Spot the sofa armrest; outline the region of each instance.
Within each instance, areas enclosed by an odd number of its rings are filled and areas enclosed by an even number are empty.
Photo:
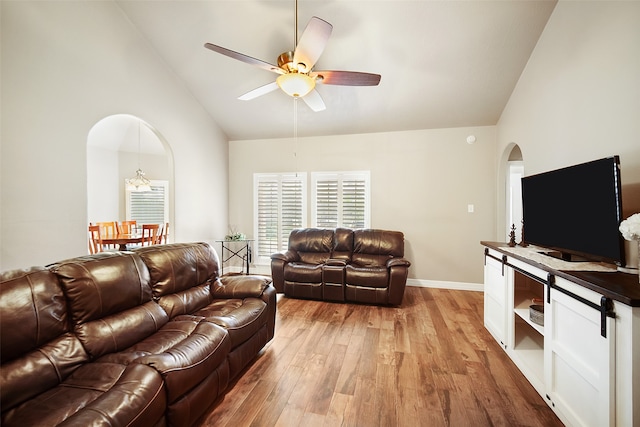
[[[334,258],[327,260],[325,263],[325,265],[330,266],[341,266],[343,267],[347,265],[347,260],[339,259],[332,259]]]
[[[271,255],[271,259],[274,260],[280,260],[286,262],[290,262],[299,261],[300,258],[297,252],[292,250],[285,250],[287,251],[278,252]]]
[[[238,275],[236,276],[228,276],[222,277],[212,284],[212,295],[214,299],[247,298],[261,298],[266,288],[271,284],[271,278],[259,275]]]
[[[167,399],[169,403],[175,402],[196,386],[226,361],[231,348],[231,341],[227,331],[219,326],[207,321],[201,321],[187,337],[162,353],[143,356],[136,359],[132,362],[147,365],[155,369],[163,378],[167,392]]]
[[[299,254],[293,250],[288,250],[276,253],[271,255],[271,275],[276,292],[280,293],[284,292],[284,270],[286,265],[291,262],[299,261],[300,259]]]
[[[388,268],[402,266],[408,267],[412,264],[409,261],[403,258],[392,258],[388,260],[386,265],[387,267]]]

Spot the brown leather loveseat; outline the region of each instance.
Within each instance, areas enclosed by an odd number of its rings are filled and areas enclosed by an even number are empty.
[[[288,250],[271,255],[271,267],[273,282],[277,291],[291,297],[337,301],[358,302],[375,304],[398,305],[402,303],[410,263],[404,257],[404,237],[403,232],[371,229],[353,229],[340,228],[332,229],[307,228],[293,230],[289,237]]]
[[[3,272],[0,278],[1,365],[0,376],[1,426],[89,426],[190,426],[197,420],[274,335],[276,302],[274,289],[269,278],[261,276],[218,277],[218,256],[207,242],[150,246],[130,252],[103,253],[66,260],[49,266]]]

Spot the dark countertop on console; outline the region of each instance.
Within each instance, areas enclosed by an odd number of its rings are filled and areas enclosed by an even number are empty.
[[[518,255],[503,249],[508,247],[507,243],[501,242],[493,242],[481,241],[482,245],[490,248],[509,256],[530,264],[545,271],[574,282],[584,287],[599,293],[606,297],[633,307],[640,307],[640,285],[638,275],[619,272],[589,271],[578,271],[558,270]]]

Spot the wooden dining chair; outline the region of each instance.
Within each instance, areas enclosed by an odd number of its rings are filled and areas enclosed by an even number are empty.
[[[146,246],[158,244],[160,236],[159,229],[159,224],[142,224],[142,246]]]
[[[118,229],[117,222],[113,221],[108,222],[95,222],[100,228],[100,232],[101,236],[116,236],[118,233]],[[118,245],[103,245],[103,248],[110,249],[118,249]]]
[[[132,234],[135,232],[135,228],[137,224],[137,220],[129,220],[127,221],[123,221],[119,224],[118,225],[118,233],[121,234]]]
[[[101,235],[104,236],[109,235],[114,236],[118,234],[118,229],[117,222],[113,221],[109,221],[111,222],[96,222],[95,224],[99,226],[100,228]]]
[[[103,251],[103,247],[100,230],[100,226],[96,225],[92,225],[90,224],[88,228],[89,234],[89,248],[90,254],[95,254]]]

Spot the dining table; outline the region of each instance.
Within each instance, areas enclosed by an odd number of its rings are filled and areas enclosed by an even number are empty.
[[[107,235],[101,238],[103,245],[119,245],[118,251],[126,251],[129,244],[140,244],[143,242],[143,238],[142,234],[138,233],[128,234],[119,233],[114,235]]]

